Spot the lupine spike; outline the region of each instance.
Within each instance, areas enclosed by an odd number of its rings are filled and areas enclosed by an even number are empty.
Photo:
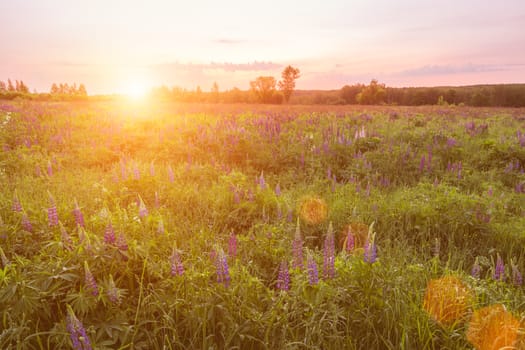
[[[310,285],[314,285],[318,283],[319,282],[318,271],[317,263],[315,261],[311,253],[309,253],[307,257],[307,267],[309,279],[309,283]]]
[[[16,190],[15,190],[13,198],[13,203],[12,210],[15,212],[22,212],[23,210]]]
[[[174,181],[174,173],[172,168],[171,165],[168,165],[168,176],[169,182],[173,183]]]
[[[520,272],[518,267],[516,264],[512,263],[512,278],[513,284],[517,286],[521,286],[523,283],[523,278],[521,272]]]
[[[75,223],[79,226],[81,227],[85,227],[85,225],[83,213],[82,213],[77,201],[76,198],[74,199],[75,207],[73,210],[73,214],[75,219]]]
[[[157,232],[157,233],[162,235],[165,232],[164,223],[162,219],[163,218],[160,218],[158,223]]]
[[[235,258],[237,254],[237,250],[238,242],[236,235],[232,232],[230,233],[229,242],[229,256],[233,258]]]
[[[281,196],[281,190],[279,182],[276,186],[275,191],[276,196]]]
[[[140,218],[143,218],[147,216],[148,215],[148,211],[146,206],[144,202],[140,196],[139,194],[139,205],[138,214]]]
[[[67,305],[66,327],[70,335],[70,339],[71,339],[74,350],[92,350],[92,347],[84,327],[80,321],[76,316],[73,310],[70,305]]]
[[[230,283],[231,278],[229,272],[229,268],[226,255],[225,254],[223,250],[221,249],[217,255],[216,263],[217,275],[217,281],[218,283],[222,283],[225,287],[228,287]]]
[[[21,224],[23,229],[28,232],[32,233],[33,232],[33,228],[32,224],[29,219],[26,212],[24,211],[22,215]]]
[[[150,176],[154,177],[155,175],[155,167],[153,161],[150,164]]]
[[[261,174],[259,178],[259,185],[261,190],[267,189],[266,188],[266,183],[265,181],[263,172],[261,172]]]
[[[115,244],[119,250],[126,251],[128,250],[128,245],[125,237],[124,234],[120,233],[116,236]]]
[[[64,248],[66,248],[68,250],[72,250],[73,246],[73,242],[70,236],[61,222],[59,222],[59,226],[60,228],[62,241]]]
[[[501,281],[504,279],[505,271],[505,267],[503,261],[498,252],[497,257],[497,259],[493,277],[495,281],[496,280]]]
[[[119,304],[120,302],[120,296],[118,290],[116,286],[113,278],[111,274],[110,275],[108,285],[107,296],[110,301],[114,304]]]
[[[297,223],[296,230],[294,239],[292,243],[293,257],[293,268],[303,269],[303,242],[300,229],[300,223],[298,218]]]
[[[353,251],[355,247],[355,237],[353,234],[351,226],[350,225],[348,226],[347,235],[344,244],[345,251],[349,253]]]
[[[172,254],[170,258],[171,268],[171,275],[174,276],[180,276],[184,274],[184,269],[179,252],[175,249],[174,248]]]
[[[335,241],[332,222],[330,222],[327,234],[325,240],[324,244],[323,257],[323,268],[324,276],[327,280],[335,277]]]
[[[48,213],[48,223],[50,227],[58,226],[58,221],[59,221],[58,217],[58,213],[56,205],[56,202],[54,198],[48,190],[49,200],[49,206],[47,211]]]
[[[481,268],[479,264],[479,260],[477,256],[476,259],[471,271],[471,276],[477,279],[481,278],[480,277],[481,272]]]
[[[109,245],[110,245],[114,244],[116,239],[115,236],[115,232],[111,222],[109,222],[106,227],[104,233],[104,242]]]
[[[369,230],[369,233],[365,242],[364,249],[364,261],[371,264],[375,262],[376,260],[377,254],[377,250],[375,242],[375,233],[371,233]]]
[[[277,281],[276,285],[277,289],[284,291],[288,291],[290,287],[289,288],[290,282],[290,278],[289,273],[288,264],[286,261],[282,261],[279,267],[279,272]]]
[[[98,286],[96,281],[88,266],[87,262],[84,262],[85,282],[86,286],[90,289],[93,295],[94,296],[98,296],[99,294]]]

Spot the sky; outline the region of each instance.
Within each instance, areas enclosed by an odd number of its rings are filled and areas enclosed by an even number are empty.
[[[13,0],[0,2],[0,80],[22,80],[32,89],[42,92],[49,91],[52,83],[84,83],[89,94],[120,93],[162,85],[209,91],[215,81],[221,90],[234,88],[248,89],[250,81],[259,76],[274,76],[277,80],[285,66],[291,65],[300,69],[302,75],[297,81],[297,89],[338,89],[346,84],[367,83],[374,78],[389,86],[440,86],[503,83],[525,83],[525,0],[486,1],[482,0],[330,0],[321,1],[269,0],[265,1],[225,0],[162,1],[108,0],[75,1],[67,0]]]

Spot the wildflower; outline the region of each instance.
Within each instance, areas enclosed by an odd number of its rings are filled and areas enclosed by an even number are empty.
[[[57,226],[58,226],[58,214],[55,200],[54,198],[48,190],[49,202],[49,206],[47,211],[48,213],[48,222],[50,227]]]
[[[287,217],[287,222],[292,222],[293,218],[293,211],[290,207],[288,210]]]
[[[174,181],[174,173],[172,168],[171,165],[168,165],[168,170],[167,168],[168,174],[168,176],[169,182],[173,183]]]
[[[439,323],[443,325],[451,325],[465,317],[473,299],[473,294],[463,282],[459,278],[452,276],[446,276],[441,278],[431,280],[428,284],[425,293],[423,307],[428,314]]]
[[[266,188],[266,183],[265,181],[263,172],[261,172],[261,174],[258,180],[258,183],[261,190],[267,189]]]
[[[518,267],[516,264],[512,263],[512,280],[514,285],[517,286],[521,286],[523,283],[523,278],[521,272],[520,272]]]
[[[344,247],[345,251],[349,253],[353,251],[355,247],[355,238],[353,234],[351,225],[349,225],[347,231],[346,237],[344,243]]]
[[[505,267],[503,261],[498,252],[497,257],[497,259],[495,268],[493,276],[493,279],[499,281],[497,280],[502,281],[505,277]]]
[[[98,286],[94,277],[91,272],[87,263],[88,262],[84,262],[85,282],[85,283],[89,289],[91,289],[93,296],[98,296],[99,294]]]
[[[164,225],[162,218],[160,218],[158,223],[157,232],[159,234],[164,234],[165,230]]]
[[[107,296],[110,301],[114,304],[119,304],[120,302],[120,297],[119,292],[117,288],[113,279],[112,275],[110,275],[108,285]]]
[[[21,222],[22,227],[25,231],[29,232],[33,232],[33,228],[32,224],[29,219],[26,213],[24,212],[23,211]]]
[[[140,218],[143,218],[148,215],[148,211],[144,203],[144,202],[140,196],[139,197],[139,205],[138,214]]]
[[[520,322],[500,304],[495,304],[477,310],[473,312],[466,334],[467,339],[477,350],[518,349],[517,345],[518,337],[520,330]]]
[[[316,225],[322,222],[326,219],[327,213],[327,206],[324,200],[320,198],[312,196],[307,196],[300,201],[300,206],[299,210],[300,216],[305,222],[312,225]]]
[[[216,266],[217,278],[217,282],[222,284],[226,287],[228,287],[231,279],[229,272],[229,268],[226,256],[222,250],[220,250],[216,258]]]
[[[78,204],[77,200],[75,198],[74,203],[75,201],[75,207],[73,210],[73,214],[75,219],[75,223],[79,226],[81,227],[85,227],[85,224],[83,215]]]
[[[276,286],[278,290],[287,291],[289,290],[290,277],[289,274],[288,264],[286,261],[282,261],[279,267],[279,272]]]
[[[59,223],[61,234],[62,242],[64,247],[68,250],[72,250],[73,246],[73,242],[70,236],[60,221]]]
[[[313,254],[308,254],[307,261],[307,267],[309,279],[309,283],[310,285],[314,285],[318,283],[319,279],[318,278],[318,270],[317,265],[312,255]]]
[[[281,190],[279,182],[276,186],[275,191],[276,196],[281,196]]]
[[[230,233],[229,242],[229,256],[233,258],[237,255],[237,247],[238,243],[236,235],[232,232]]]
[[[292,243],[293,259],[293,268],[303,269],[303,242],[301,234],[300,227],[299,218],[297,221],[295,236],[294,239]]]
[[[419,171],[422,172],[423,172],[425,168],[426,160],[425,156],[423,155],[420,161]]]
[[[2,264],[2,267],[5,268],[10,263],[4,252],[2,248],[0,246],[0,260]]]
[[[133,172],[134,174],[134,179],[137,180],[141,179],[140,178],[140,171],[136,163],[134,166]]]
[[[372,230],[372,225],[369,230],[368,235],[365,242],[364,249],[364,261],[371,264],[375,262],[377,257],[377,250],[375,242],[375,234]]]
[[[47,165],[47,173],[50,178],[53,174],[53,171],[51,161],[48,160]]]
[[[181,260],[180,255],[174,248],[172,254],[170,258],[171,266],[171,275],[174,276],[179,275],[179,276],[183,275],[184,271],[184,268]]]
[[[12,210],[15,212],[22,212],[23,210],[22,206],[21,205],[20,200],[19,200],[17,192],[15,191],[14,195],[13,200]]]
[[[155,167],[153,162],[151,162],[150,165],[150,176],[153,177],[155,176]]]
[[[70,339],[71,339],[74,350],[91,350],[92,348],[91,344],[87,335],[84,327],[81,322],[76,316],[70,305],[67,305],[66,328],[70,335]]]
[[[154,204],[156,208],[159,208],[160,206],[160,201],[159,196],[157,191],[155,191],[155,195]]]
[[[479,279],[480,278],[481,268],[479,264],[479,261],[477,256],[476,259],[471,271],[471,276],[477,279]]]
[[[324,278],[329,279],[334,278],[335,274],[335,243],[332,223],[330,222],[327,234],[325,239],[323,253],[323,266]]]
[[[104,233],[104,241],[106,244],[111,245],[115,243],[115,232],[114,230],[111,222],[109,222],[106,227]]]
[[[115,242],[116,247],[120,250],[125,251],[129,250],[128,249],[128,245],[125,236],[121,233],[117,235]]]

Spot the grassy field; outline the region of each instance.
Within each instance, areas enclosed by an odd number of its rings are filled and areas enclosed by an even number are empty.
[[[454,107],[358,107],[140,104],[108,102],[100,103],[45,103],[0,101],[0,349],[502,349],[523,349],[525,298],[521,275],[525,269],[525,110]]]

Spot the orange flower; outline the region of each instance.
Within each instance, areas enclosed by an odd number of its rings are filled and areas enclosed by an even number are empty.
[[[462,320],[465,316],[473,300],[473,294],[463,282],[459,278],[452,276],[446,276],[441,278],[432,280],[428,283],[424,299],[423,307],[429,314],[433,318],[439,323],[444,326],[452,325],[456,322]]]
[[[316,225],[322,222],[326,219],[327,215],[327,206],[324,200],[317,197],[309,196],[303,198],[300,202],[299,212],[301,219],[307,223],[312,225]]]
[[[477,350],[517,349],[518,334],[520,327],[520,323],[510,312],[506,311],[504,306],[500,304],[496,304],[476,310],[472,315],[466,335],[469,342],[474,345]]]

